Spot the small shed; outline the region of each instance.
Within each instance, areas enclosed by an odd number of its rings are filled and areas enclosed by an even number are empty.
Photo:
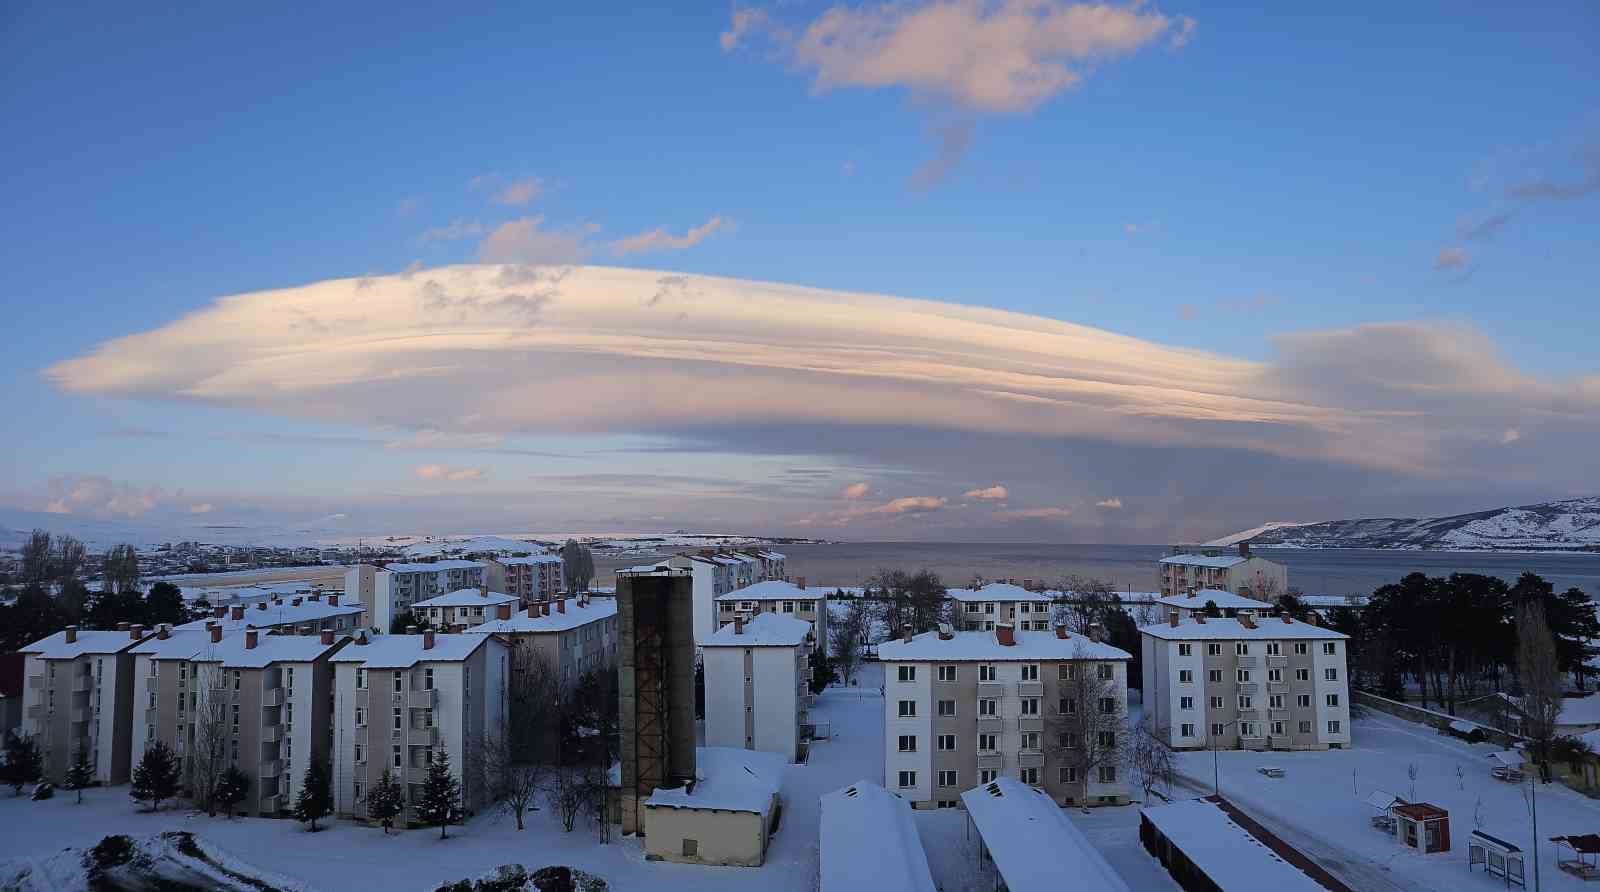
[[[1509,842],[1475,829],[1469,836],[1469,873],[1480,863],[1489,875],[1503,878],[1508,888],[1513,885],[1525,887],[1524,854],[1520,848]]]
[[[1600,879],[1600,835],[1592,834],[1575,835],[1552,837],[1551,841],[1558,844],[1557,864],[1563,871],[1579,877],[1586,881]]]
[[[1396,820],[1396,837],[1403,846],[1425,854],[1447,852],[1451,849],[1448,811],[1429,803],[1408,803],[1394,806],[1391,810]]]

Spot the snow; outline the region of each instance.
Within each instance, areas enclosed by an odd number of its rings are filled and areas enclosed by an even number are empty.
[[[786,760],[779,754],[727,747],[697,747],[696,752],[696,781],[691,786],[653,791],[645,804],[653,807],[750,812],[766,816],[771,809],[773,795],[781,790]]]
[[[562,558],[556,555],[543,554],[525,556],[497,558],[497,562],[503,565],[524,565],[547,564],[557,564],[562,563]]]
[[[426,600],[413,603],[412,608],[452,608],[461,607],[492,606],[504,603],[516,603],[519,599],[508,594],[495,592],[485,592],[477,588],[464,588],[445,593]]]
[[[1248,559],[1238,554],[1228,555],[1179,554],[1161,558],[1160,563],[1223,569],[1232,567]]]
[[[466,569],[487,567],[484,563],[473,561],[453,559],[432,562],[412,563],[389,563],[381,569],[398,573],[429,573],[445,571],[456,569]]]
[[[760,582],[717,596],[716,601],[763,600],[824,600],[835,589],[823,587],[811,587],[803,589],[789,582],[780,580],[770,580]]]
[[[531,618],[524,611],[515,613],[510,620],[494,619],[468,628],[467,634],[500,633],[538,633],[567,631],[585,624],[616,616],[618,603],[612,598],[593,598],[585,605],[574,599],[566,599],[564,613],[556,609],[551,601],[551,613]]]
[[[1585,697],[1568,697],[1563,699],[1560,712],[1556,720],[1556,726],[1600,725],[1600,696],[1593,695]]]
[[[1469,734],[1483,727],[1476,723],[1460,720],[1451,720],[1448,725],[1449,729],[1458,733],[1465,734]]]
[[[1129,892],[1129,887],[1043,790],[1028,786],[1008,776],[962,793],[961,799],[1010,892],[1042,892],[1059,889],[1064,877],[1073,877],[1073,888],[1082,892]]]
[[[365,611],[359,604],[331,605],[323,601],[306,600],[297,605],[290,601],[275,604],[269,601],[262,601],[246,605],[242,619],[235,620],[230,607],[221,618],[206,617],[175,626],[172,631],[204,630],[212,623],[218,624],[226,631],[252,627],[285,625],[305,623],[319,623],[327,619],[340,616],[358,616]]]
[[[978,589],[956,588],[947,590],[947,594],[950,599],[963,603],[984,602],[1051,602],[1054,594],[1047,592],[1034,592],[1013,584],[1003,583],[990,583]]]
[[[203,657],[205,661],[220,661],[225,668],[261,668],[276,662],[312,662],[338,645],[323,645],[319,636],[279,635],[259,634],[255,648],[247,648],[247,635],[236,633],[222,637],[221,641],[206,647]]]
[[[1192,597],[1187,595],[1176,595],[1158,598],[1156,602],[1161,605],[1189,609],[1204,609],[1208,602],[1212,602],[1221,609],[1272,610],[1271,604],[1219,589],[1203,589],[1197,591]]]
[[[405,554],[409,557],[428,557],[472,553],[522,553],[543,551],[545,546],[540,543],[517,539],[511,539],[494,536],[474,536],[458,539],[450,539],[418,543],[405,548]]]
[[[1276,521],[1265,523],[1259,526],[1203,543],[1207,546],[1220,547],[1231,547],[1243,542],[1248,542],[1265,533],[1277,530],[1287,529],[1307,525],[1303,522],[1293,522]]]
[[[1194,864],[1221,888],[1233,892],[1325,892],[1324,886],[1282,858],[1233,820],[1216,804],[1200,799],[1194,799],[1143,809],[1143,815]]]
[[[943,640],[938,632],[928,632],[913,637],[909,642],[899,639],[882,642],[877,649],[879,659],[884,662],[935,661],[1003,661],[1026,660],[1046,661],[1080,659],[1107,660],[1131,660],[1131,655],[1120,649],[1071,632],[1066,639],[1050,633],[1015,633],[1013,645],[1000,645],[995,631],[963,631],[953,633],[951,638]]]
[[[852,892],[863,888],[876,892],[932,892],[936,889],[909,803],[875,783],[863,780],[820,798],[820,892]]]
[[[1299,621],[1287,623],[1277,618],[1266,618],[1256,621],[1255,628],[1247,628],[1236,618],[1207,618],[1204,622],[1184,620],[1177,627],[1164,622],[1140,627],[1139,632],[1156,638],[1169,640],[1244,639],[1324,639],[1328,640],[1347,639],[1347,635],[1331,629]]]
[[[811,623],[791,616],[774,613],[761,613],[743,624],[742,632],[736,631],[736,624],[732,622],[726,624],[702,642],[703,646],[728,646],[737,647],[760,646],[797,646],[803,644],[806,636],[811,632]]]
[[[137,643],[138,639],[132,638],[128,631],[96,631],[78,630],[75,642],[67,643],[65,631],[55,633],[21,648],[19,652],[36,655],[43,659],[62,660],[73,659],[84,654],[110,654],[119,652]]]
[[[451,662],[464,660],[486,641],[486,635],[462,633],[458,634],[434,634],[434,647],[424,650],[425,634],[398,634],[370,636],[366,645],[361,644],[359,639],[333,656],[331,660],[337,663],[364,663],[367,668],[408,668],[422,661]]]
[[[212,646],[209,633],[203,630],[191,630],[173,631],[165,638],[155,635],[149,637],[130,651],[135,655],[146,655],[159,660],[193,660],[207,648]]]

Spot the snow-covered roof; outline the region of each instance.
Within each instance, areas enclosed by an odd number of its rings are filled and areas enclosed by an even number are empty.
[[[205,647],[201,656],[207,661],[220,661],[225,668],[261,668],[277,662],[312,662],[339,646],[337,641],[330,645],[323,645],[319,635],[277,635],[261,633],[254,648],[247,648],[247,636],[243,634],[225,635],[220,642]]]
[[[1219,609],[1271,610],[1271,604],[1219,589],[1200,589],[1192,597],[1186,594],[1158,598],[1157,603],[1162,605],[1190,609],[1202,609],[1210,602],[1214,602]]]
[[[497,592],[486,592],[477,588],[463,588],[413,603],[412,608],[444,608],[490,606],[506,603],[514,603],[518,601],[517,597]]]
[[[1049,602],[1053,600],[1053,594],[1046,592],[1034,592],[1013,584],[1003,583],[990,583],[978,589],[956,588],[947,590],[947,595],[950,599],[965,603],[974,602],[1008,601],[1021,602]]]
[[[44,659],[69,659],[88,654],[111,654],[120,652],[138,643],[127,631],[100,631],[78,630],[73,642],[66,642],[66,631],[55,633],[19,649],[21,653],[32,654]]]
[[[834,588],[815,587],[801,588],[789,582],[781,580],[770,580],[755,583],[718,596],[716,601],[763,600],[823,600]]]
[[[806,636],[812,630],[809,622],[783,614],[764,612],[743,623],[742,632],[736,632],[736,623],[729,622],[702,642],[703,646],[730,646],[741,647],[764,646],[797,646],[803,644]]]
[[[451,559],[432,562],[406,563],[390,563],[382,569],[390,572],[401,573],[436,572],[461,569],[481,568],[487,566],[480,562],[457,559]]]
[[[1208,618],[1203,622],[1192,619],[1182,620],[1177,626],[1161,623],[1140,627],[1139,632],[1156,638],[1169,640],[1298,639],[1344,639],[1349,637],[1335,630],[1301,621],[1285,622],[1280,618],[1264,618],[1255,621],[1255,628],[1247,628],[1236,618]]]
[[[518,611],[508,620],[493,619],[467,629],[468,634],[497,633],[551,633],[567,631],[589,623],[613,617],[617,614],[617,601],[612,598],[590,599],[588,606],[582,606],[576,599],[567,599],[565,612],[557,611],[550,601],[550,614],[530,618],[525,611]]]
[[[210,623],[217,623],[226,631],[255,627],[310,623],[318,623],[329,618],[339,616],[357,616],[365,611],[359,603],[353,604],[332,605],[324,601],[303,600],[298,606],[291,600],[276,604],[266,600],[246,605],[241,619],[235,620],[230,606],[221,618],[204,617],[174,627],[174,631],[204,630]]]
[[[332,660],[339,663],[363,663],[369,668],[408,668],[420,662],[452,662],[464,660],[485,643],[488,637],[480,634],[461,633],[457,634],[434,634],[434,646],[430,649],[424,649],[425,634],[394,634],[370,636],[366,645],[355,642],[335,654]]]
[[[1009,892],[1056,892],[1070,879],[1073,892],[1130,892],[1129,887],[1047,793],[1006,776],[964,792],[961,798]]]
[[[727,747],[697,747],[696,752],[696,780],[692,786],[653,791],[645,804],[653,807],[750,812],[766,816],[771,808],[774,795],[779,792],[786,761],[780,754]]]
[[[525,556],[497,558],[497,562],[504,565],[558,564],[562,562],[562,558],[556,555],[543,554]]]
[[[1498,751],[1488,754],[1487,757],[1503,767],[1512,768],[1521,768],[1524,763],[1524,759],[1522,753],[1515,751]],[[1587,732],[1591,734],[1600,734],[1600,732]]]
[[[1569,697],[1561,699],[1561,709],[1555,721],[1556,726],[1587,725],[1600,725],[1600,694],[1584,697]]]
[[[1386,811],[1398,804],[1403,804],[1404,800],[1389,792],[1380,790],[1375,790],[1366,797],[1366,803],[1377,810]]]
[[[1001,645],[994,631],[953,631],[951,639],[941,639],[938,632],[929,632],[914,636],[909,642],[897,638],[877,645],[878,660],[885,662],[945,661],[1053,661],[1077,659],[1100,660],[1129,660],[1132,656],[1124,650],[1070,632],[1065,640],[1052,633],[1014,634],[1015,645]]]
[[[1230,568],[1249,559],[1237,554],[1223,555],[1179,554],[1161,558],[1159,563],[1222,569]]]
[[[1276,853],[1263,842],[1237,823],[1217,804],[1201,799],[1194,799],[1143,809],[1141,813],[1204,874],[1219,887],[1230,892],[1326,892],[1326,887]]]
[[[874,892],[933,892],[937,889],[908,803],[875,783],[863,781],[820,797],[820,887],[823,892],[851,892],[865,888]]]
[[[150,637],[131,650],[132,654],[160,660],[197,660],[206,649],[213,646],[208,632],[202,629],[174,630],[165,638],[155,635]]]

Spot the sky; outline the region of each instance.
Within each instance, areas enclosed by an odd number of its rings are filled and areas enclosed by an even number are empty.
[[[348,3],[320,10],[213,4],[0,7],[0,262],[7,349],[0,353],[0,397],[9,412],[0,501],[12,524],[123,521],[176,530],[241,525],[352,535],[579,530],[713,530],[830,538],[1151,543],[1206,538],[1267,522],[1441,514],[1595,494],[1600,470],[1600,286],[1600,15],[1591,4],[1492,5],[1112,4],[958,0],[952,3],[429,7]]]

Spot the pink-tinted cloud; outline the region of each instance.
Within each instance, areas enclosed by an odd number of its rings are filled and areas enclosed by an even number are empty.
[[[963,494],[967,498],[981,501],[998,502],[1005,502],[1009,497],[1008,487],[998,483],[987,487],[970,489]]]
[[[55,477],[48,481],[49,500],[45,508],[47,513],[93,516],[139,517],[155,509],[165,497],[165,492],[159,487],[142,487],[96,475]]]
[[[718,232],[731,228],[733,222],[720,216],[713,216],[705,223],[687,230],[683,235],[674,235],[661,227],[613,241],[610,246],[613,254],[623,256],[638,253],[683,250],[697,245]]]
[[[510,206],[526,206],[535,200],[543,191],[543,181],[536,177],[528,177],[509,183],[497,191],[491,199],[494,203]]]
[[[1451,246],[1443,248],[1436,257],[1434,268],[1441,271],[1456,270],[1466,267],[1470,259],[1469,255],[1463,248]]]
[[[544,216],[531,216],[508,221],[491,231],[479,246],[479,257],[487,263],[511,263],[531,265],[556,265],[580,263],[589,250],[587,239],[588,231],[584,229],[551,230],[543,228]]]
[[[1034,508],[1001,510],[994,512],[993,517],[1005,521],[1054,520],[1063,520],[1072,515],[1072,508],[1051,506]]]
[[[1121,510],[1124,506],[1122,500],[1123,499],[1116,497],[1105,499],[1095,502],[1097,508],[1108,510]]]
[[[871,488],[868,482],[862,481],[845,486],[841,492],[842,499],[856,501],[864,499],[870,494]]]
[[[462,482],[483,479],[486,475],[485,469],[478,467],[458,467],[439,464],[427,464],[414,467],[414,475],[421,480]]]

